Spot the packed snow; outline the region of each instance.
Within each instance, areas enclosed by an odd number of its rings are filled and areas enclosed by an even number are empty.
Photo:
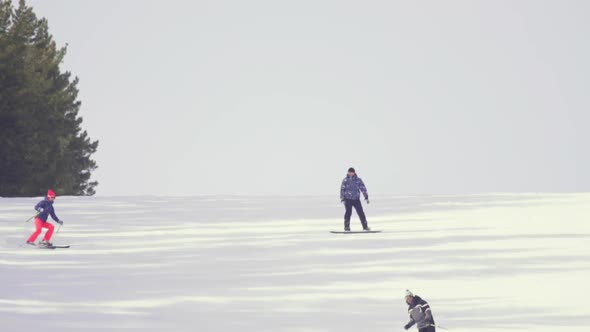
[[[56,244],[71,244],[70,249],[42,250],[22,246],[33,229],[33,222],[25,223],[39,198],[0,199],[0,331],[228,331],[253,332],[270,331],[402,331],[409,318],[403,296],[407,288],[430,302],[436,322],[452,331],[590,331],[590,283],[590,194],[493,194],[461,196],[375,196],[365,209],[371,229],[384,231],[377,234],[329,234],[330,230],[343,230],[343,208],[336,197],[195,196],[191,197],[58,197],[55,204],[56,214],[66,222],[52,240]],[[360,222],[353,214],[352,229],[360,230]]]

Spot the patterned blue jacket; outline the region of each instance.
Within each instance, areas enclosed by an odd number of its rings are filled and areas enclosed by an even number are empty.
[[[59,219],[55,214],[53,206],[53,202],[49,200],[46,198],[38,203],[35,207],[35,209],[40,213],[37,215],[37,219],[38,218],[45,222],[46,222],[50,214],[54,221],[59,221]]]
[[[368,195],[366,187],[363,181],[356,175],[351,176],[347,176],[342,182],[340,193],[340,200],[356,200],[360,199],[360,193],[362,192],[365,199],[368,199]]]

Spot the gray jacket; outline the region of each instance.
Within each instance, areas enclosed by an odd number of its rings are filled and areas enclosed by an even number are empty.
[[[434,320],[432,314],[429,304],[424,300],[418,296],[414,296],[412,302],[408,308],[408,312],[410,315],[410,322],[407,324],[410,326],[416,324],[418,329],[424,328],[434,324]]]

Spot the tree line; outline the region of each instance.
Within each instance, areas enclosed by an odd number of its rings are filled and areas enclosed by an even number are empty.
[[[97,164],[91,157],[98,147],[98,141],[91,139],[86,131],[81,128],[82,118],[79,114],[81,103],[78,99],[78,78],[60,68],[66,54],[66,47],[58,47],[49,31],[47,20],[36,16],[32,8],[22,0],[15,6],[11,0],[0,0],[0,196],[35,196],[44,195],[48,188],[52,188],[60,195],[93,195],[98,182],[90,180],[92,171],[97,168]]]

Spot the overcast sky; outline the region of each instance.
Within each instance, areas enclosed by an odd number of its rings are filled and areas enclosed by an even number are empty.
[[[99,167],[93,177],[100,182],[98,195],[156,194],[163,195],[210,194],[338,194],[339,184],[349,166],[355,166],[372,194],[407,194],[590,191],[589,123],[590,88],[590,1],[549,1],[353,1],[331,0],[264,1],[28,0],[38,15],[49,19],[50,29],[59,45],[69,44],[64,67],[80,78],[83,124],[92,138],[100,141],[99,151],[94,155]]]

